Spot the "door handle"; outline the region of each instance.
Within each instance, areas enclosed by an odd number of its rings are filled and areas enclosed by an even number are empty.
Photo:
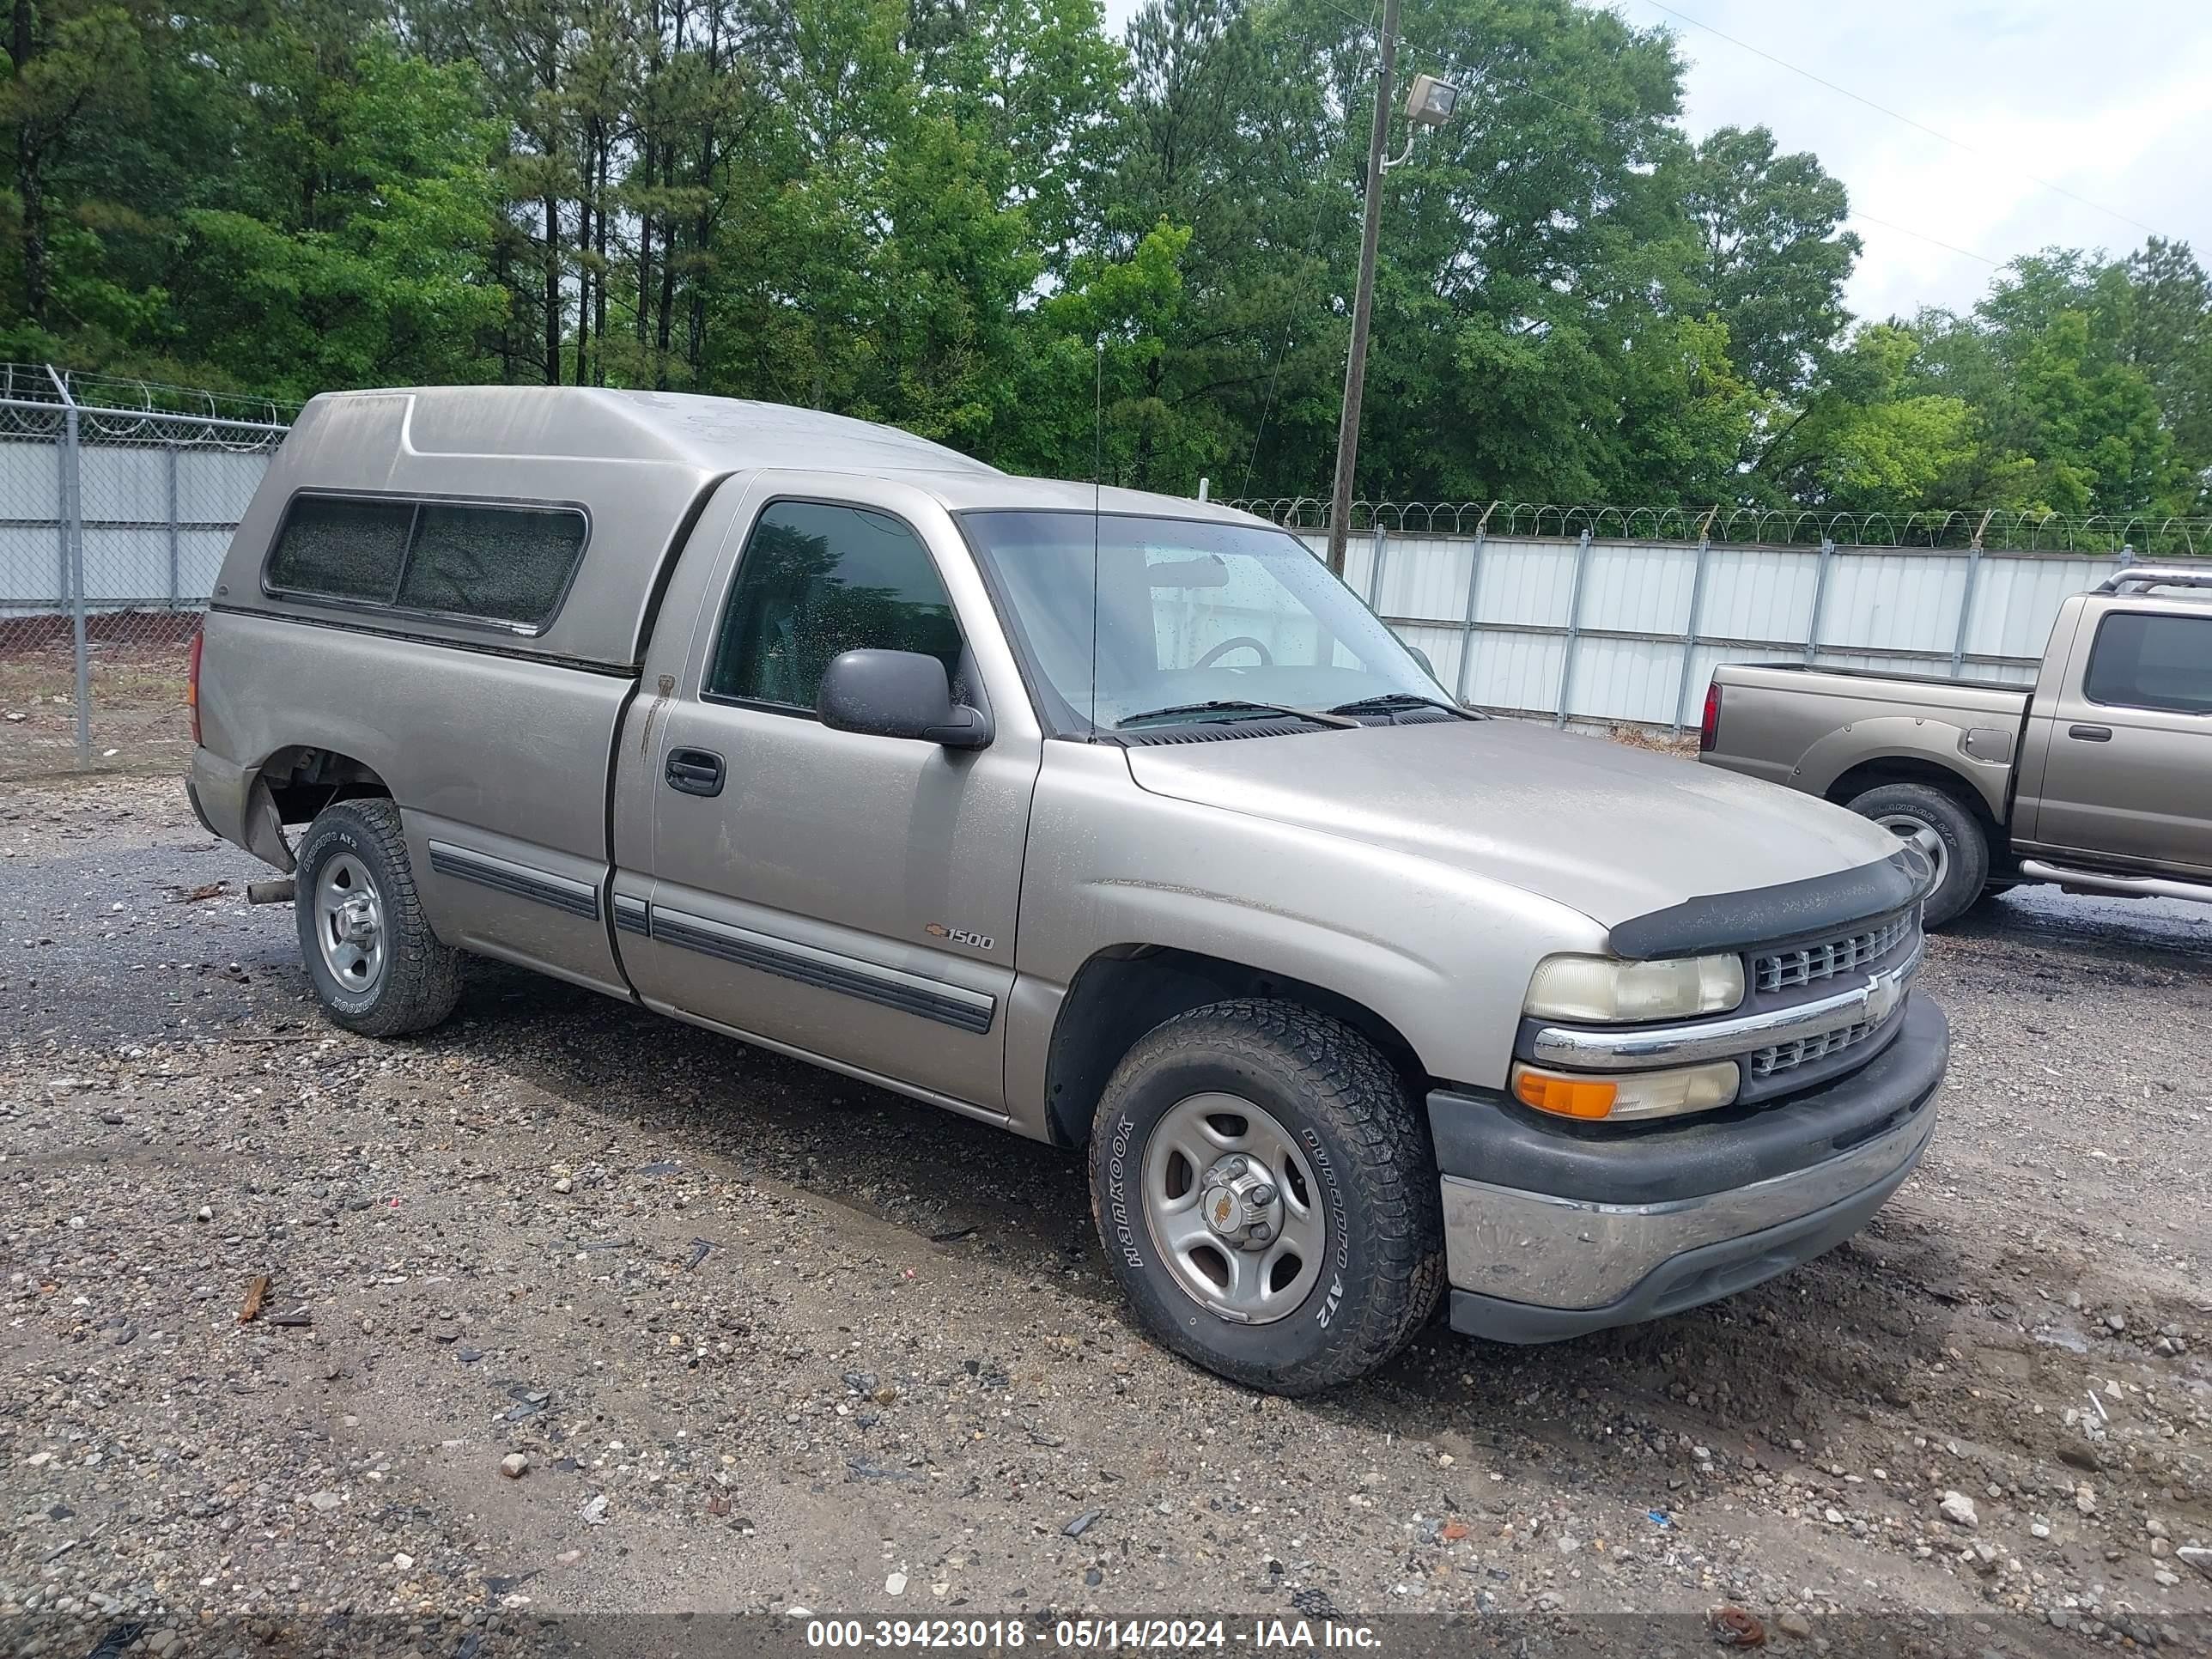
[[[670,787],[680,792],[702,797],[716,797],[722,790],[725,779],[724,760],[719,754],[698,749],[678,748],[668,752],[664,775]]]
[[[2079,740],[2103,743],[2111,741],[2113,734],[2110,727],[2100,725],[2075,724],[2069,726],[2068,733],[2069,738]]]

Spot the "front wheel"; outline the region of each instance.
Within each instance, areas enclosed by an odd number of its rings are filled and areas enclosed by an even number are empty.
[[[1990,872],[1990,841],[1973,813],[1946,791],[1924,784],[1899,783],[1880,786],[1850,800],[1850,809],[1889,830],[1927,859],[1935,870],[1935,881],[1925,899],[1923,923],[1929,929],[1938,928],[1961,915],[1981,895]]]
[[[295,874],[295,906],[304,965],[319,1000],[334,1024],[365,1035],[386,1037],[427,1030],[445,1019],[459,998],[459,953],[437,939],[424,918],[397,807],[389,799],[356,799],[334,803],[316,817],[301,846]]]
[[[1438,1177],[1421,1113],[1404,1084],[1375,1047],[1349,1025],[1291,1004],[1252,1000],[1210,1005],[1170,1020],[1141,1038],[1117,1067],[1098,1105],[1089,1152],[1094,1216],[1111,1270],[1147,1328],[1174,1351],[1224,1377],[1281,1395],[1306,1395],[1357,1378],[1395,1354],[1436,1309],[1444,1277]]]

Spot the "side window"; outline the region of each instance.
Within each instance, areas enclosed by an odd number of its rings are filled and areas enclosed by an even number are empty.
[[[582,514],[568,510],[424,502],[420,508],[413,548],[397,597],[400,605],[536,627],[549,620],[560,602],[581,550],[586,526]]]
[[[2190,714],[2212,714],[2212,618],[2136,612],[2109,613],[2100,625],[2085,675],[2084,695],[2094,703]]]
[[[506,626],[540,630],[556,611],[582,554],[587,524],[581,512],[567,508],[303,495],[292,501],[268,561],[266,580],[270,591],[440,614]]]
[[[948,678],[957,681],[963,645],[951,605],[927,551],[907,526],[884,514],[850,507],[787,501],[771,504],[763,514],[741,556],[707,681],[707,695],[812,710],[822,672],[835,657],[854,648],[883,648],[926,653],[944,663]]]
[[[269,561],[266,580],[271,589],[353,600],[389,603],[397,586],[407,550],[414,512],[412,501],[303,496],[292,501]]]

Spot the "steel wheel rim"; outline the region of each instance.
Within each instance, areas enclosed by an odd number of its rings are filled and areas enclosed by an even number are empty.
[[[1313,1167],[1279,1119],[1249,1100],[1222,1092],[1188,1097],[1165,1113],[1148,1136],[1140,1177],[1146,1229],[1172,1277],[1192,1299],[1227,1322],[1256,1325],[1273,1322],[1296,1311],[1319,1279],[1328,1240]],[[1237,1227],[1237,1243],[1219,1229],[1224,1218]],[[1272,1188],[1272,1201],[1255,1202],[1255,1194]],[[1267,1231],[1257,1243],[1249,1229],[1256,1224]],[[1233,1175],[1224,1174],[1241,1158],[1244,1168]]]
[[[350,995],[372,994],[380,983],[386,963],[385,918],[381,897],[364,863],[354,854],[342,852],[327,860],[318,876],[313,901],[317,939],[325,965],[339,988]]]
[[[1931,893],[1941,888],[1948,874],[1949,858],[1948,845],[1938,831],[1923,819],[1908,813],[1894,812],[1881,815],[1874,821],[1921,853],[1929,862],[1934,874],[1929,890]]]

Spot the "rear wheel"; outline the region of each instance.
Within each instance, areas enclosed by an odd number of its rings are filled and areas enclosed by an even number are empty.
[[[1110,1267],[1146,1328],[1175,1352],[1232,1380],[1287,1395],[1315,1392],[1356,1378],[1395,1355],[1435,1310],[1444,1279],[1438,1177],[1418,1103],[1382,1055],[1353,1028],[1295,1005],[1260,1000],[1218,1003],[1173,1018],[1139,1041],[1114,1073],[1096,1113],[1090,1153],[1094,1215]]]
[[[316,817],[301,847],[295,884],[295,914],[304,964],[325,1012],[336,1024],[367,1036],[389,1036],[423,1030],[444,1020],[459,998],[459,953],[438,941],[424,919],[396,805],[387,799],[360,799],[335,803]]]
[[[1887,829],[1927,859],[1936,872],[1924,904],[1923,924],[1932,930],[1955,919],[1980,897],[1990,874],[1989,840],[1976,816],[1953,795],[1933,786],[1914,783],[1880,785],[1850,801],[1850,809]]]

